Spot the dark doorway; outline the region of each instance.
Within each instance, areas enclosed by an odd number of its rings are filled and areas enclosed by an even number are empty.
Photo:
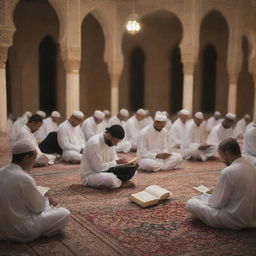
[[[144,69],[145,57],[143,51],[140,47],[136,47],[132,52],[130,56],[130,108],[133,112],[140,108],[144,107]]]
[[[51,36],[46,36],[41,42],[39,46],[39,72],[40,94],[40,109],[44,111],[49,114],[56,109],[56,60],[57,52],[56,45],[54,41]]]
[[[176,46],[172,49],[170,57],[171,72],[170,77],[171,75],[170,82],[171,89],[170,91],[171,95],[170,96],[171,100],[170,105],[171,109],[170,110],[171,113],[176,114],[181,108],[182,110],[183,94],[183,65],[181,61],[181,54],[179,46]]]
[[[203,51],[202,68],[202,85],[201,104],[201,108],[202,112],[207,113],[211,113],[215,111],[216,86],[216,69],[217,57],[217,53],[213,45],[211,44],[207,44]]]

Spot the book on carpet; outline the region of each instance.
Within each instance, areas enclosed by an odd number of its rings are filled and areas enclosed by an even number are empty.
[[[204,193],[211,193],[212,189],[209,188],[203,185],[200,185],[196,187],[193,187],[193,189],[199,192]]]
[[[44,196],[50,189],[49,187],[37,186],[37,190]]]
[[[157,185],[151,185],[147,187],[142,191],[137,193],[135,193],[130,195],[129,198],[132,202],[134,202],[139,205],[143,207],[143,208],[158,204],[161,201],[169,198],[172,194],[171,192]]]

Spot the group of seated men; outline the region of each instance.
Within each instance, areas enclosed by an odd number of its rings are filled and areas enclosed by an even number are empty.
[[[12,163],[0,170],[0,202],[2,206],[0,212],[0,239],[8,239],[22,241],[30,241],[41,235],[52,235],[65,226],[70,214],[67,209],[50,206],[51,201],[37,192],[35,180],[26,173],[34,164],[39,165],[53,164],[57,155],[62,154],[61,159],[68,163],[80,164],[80,171],[81,183],[86,186],[99,188],[103,187],[112,189],[134,185],[130,180],[136,173],[137,165],[130,163],[124,158],[118,158],[117,152],[137,151],[137,164],[142,171],[150,172],[175,169],[182,163],[183,159],[205,161],[216,154],[217,150],[224,163],[228,166],[222,171],[218,182],[211,195],[204,195],[190,199],[187,203],[188,210],[207,224],[214,227],[237,229],[256,226],[256,212],[255,189],[256,171],[253,160],[253,156],[248,157],[249,153],[245,149],[245,157],[242,157],[239,144],[234,138],[233,126],[236,118],[234,114],[229,113],[221,120],[217,117],[213,126],[213,120],[204,124],[204,115],[200,112],[195,113],[193,118],[189,120],[189,111],[184,109],[180,111],[177,120],[172,124],[165,112],[157,111],[153,120],[144,109],[139,109],[131,118],[127,109],[123,109],[115,116],[106,118],[104,112],[96,110],[92,116],[84,120],[84,114],[80,111],[74,111],[69,119],[49,130],[49,134],[37,136],[44,139],[40,143],[34,134],[44,134],[40,129],[45,126],[45,120],[39,113],[22,118],[25,123],[20,127],[13,123],[13,129],[19,127],[17,131],[12,131],[13,153]],[[244,137],[245,148],[249,149],[252,145],[256,130],[256,126],[253,122],[243,135],[238,135]],[[54,111],[49,118],[53,123],[61,116],[58,112]],[[211,124],[212,126],[206,139],[205,130],[209,128]],[[45,149],[47,153],[41,152],[41,148]],[[58,149],[56,153],[46,148],[53,150]]]

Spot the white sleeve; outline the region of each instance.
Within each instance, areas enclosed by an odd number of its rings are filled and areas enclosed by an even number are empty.
[[[67,133],[66,129],[62,128],[64,127],[59,127],[57,134],[57,139],[59,144],[63,151],[64,150],[74,150],[78,152],[80,152],[81,148],[76,147],[72,144],[69,141],[69,137]]]
[[[143,131],[139,133],[138,139],[137,156],[140,158],[151,158],[155,159],[157,154],[155,153],[150,152],[148,149],[147,137],[145,133]]]

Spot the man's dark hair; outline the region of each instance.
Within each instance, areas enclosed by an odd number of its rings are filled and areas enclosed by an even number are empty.
[[[29,118],[28,123],[34,122],[38,123],[36,122],[41,122],[42,124],[42,117],[40,115],[36,114],[33,115]]]
[[[120,125],[113,125],[110,127],[106,128],[106,132],[111,134],[111,136],[115,138],[122,139],[125,137],[125,132],[122,126]]]
[[[23,159],[24,159],[26,155],[31,156],[33,155],[34,151],[30,151],[28,152],[17,154],[13,154],[12,157],[12,162],[15,163],[23,161]]]
[[[219,145],[218,150],[223,152],[227,151],[232,153],[236,155],[241,155],[241,152],[240,147],[237,141],[233,138],[226,138],[228,139],[224,139]]]

